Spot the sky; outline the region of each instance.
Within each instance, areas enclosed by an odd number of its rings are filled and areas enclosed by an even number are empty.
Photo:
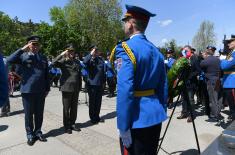
[[[215,28],[215,32],[217,40],[216,48],[222,48],[222,40],[225,33],[229,39],[231,34],[235,34],[235,25],[234,14],[235,0],[119,0],[121,4],[124,14],[126,10],[124,5],[126,4],[139,6],[153,13],[158,15],[152,18],[151,17],[148,27],[146,31],[146,35],[149,40],[153,42],[157,46],[162,46],[166,42],[172,39],[175,39],[177,44],[182,46],[188,44],[192,44],[192,38],[194,37],[198,30],[202,21],[208,20],[214,23]],[[64,7],[68,2],[68,0],[0,0],[0,11],[1,11],[13,18],[17,16],[19,20],[25,22],[30,19],[34,22],[38,22],[43,21],[50,23],[49,10],[52,6]]]

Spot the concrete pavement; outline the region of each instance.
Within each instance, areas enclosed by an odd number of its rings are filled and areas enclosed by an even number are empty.
[[[79,97],[80,101],[78,108],[77,125],[83,130],[80,132],[74,132],[70,135],[63,132],[62,114],[62,107],[61,94],[58,90],[58,88],[53,88],[46,99],[45,109],[44,113],[43,132],[47,137],[48,141],[45,143],[37,141],[33,146],[28,146],[26,142],[24,123],[24,116],[21,97],[17,97],[11,98],[11,106],[12,116],[0,118],[0,155],[22,154],[25,155],[50,155],[54,154],[73,155],[120,155],[118,136],[118,133],[116,127],[116,121],[115,104],[116,98],[108,98],[103,95],[103,99],[100,116],[106,121],[104,123],[100,123],[96,125],[92,125],[89,121],[88,108],[85,102],[85,94],[82,92]],[[190,155],[197,154],[197,148],[193,130],[192,123],[187,123],[186,120],[177,120],[176,117],[180,114],[181,106],[177,107],[177,108],[162,146],[165,151],[161,150],[159,154],[164,155],[168,153],[175,154],[186,154]],[[207,117],[202,114],[201,108],[198,108],[197,113],[198,116],[195,121],[198,134],[199,142],[202,152],[218,137],[227,125],[226,123],[221,123],[219,127],[218,124],[211,122],[207,122]],[[162,131],[164,132],[167,121],[163,125]],[[171,110],[168,110],[168,115],[170,114]]]

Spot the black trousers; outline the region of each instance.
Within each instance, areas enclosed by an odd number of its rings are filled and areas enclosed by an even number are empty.
[[[109,93],[112,95],[114,95],[114,92],[116,88],[116,82],[114,78],[115,77],[108,77],[107,80],[108,85],[109,89]]]
[[[235,119],[235,88],[225,88],[223,90],[224,96],[223,100],[224,98],[225,102],[227,102],[229,104],[230,114],[230,115],[234,121]]]
[[[182,111],[181,113],[185,115],[190,116],[190,107],[191,105],[193,115],[195,118],[194,109],[195,102],[194,99],[194,90],[192,89],[185,89],[187,90],[183,90],[182,95],[183,99],[182,106]],[[189,100],[188,101],[190,103],[187,103],[187,98],[187,96]]]
[[[43,116],[45,100],[45,93],[22,93],[22,98],[24,110],[25,116],[25,126],[27,137],[27,138],[31,138],[36,135],[36,136],[42,134],[41,129],[43,120]]]
[[[129,148],[125,148],[122,143],[121,138],[120,140],[121,154],[124,155],[156,155],[161,129],[162,124],[161,123],[150,127],[145,128],[133,129],[131,130],[132,142],[131,146]]]
[[[77,113],[78,101],[79,91],[75,91],[77,92],[62,92],[63,111],[63,122],[65,129],[70,129],[72,125],[74,125],[77,118]]]
[[[100,115],[101,104],[102,100],[103,88],[102,86],[96,86],[88,85],[88,89],[89,101],[89,114],[91,121],[95,122],[99,122],[100,120],[99,113]]]
[[[6,102],[2,108],[1,110],[1,114],[6,114],[10,112],[10,102],[9,97]]]

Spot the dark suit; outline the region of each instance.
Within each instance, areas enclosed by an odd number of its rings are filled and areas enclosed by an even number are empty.
[[[96,123],[100,121],[100,119],[99,115],[101,106],[103,90],[104,76],[104,61],[99,57],[92,58],[92,57],[91,53],[84,58],[83,62],[87,67],[88,73],[88,86],[89,104],[89,114],[90,118],[93,123]]]
[[[70,129],[72,125],[75,125],[75,123],[77,116],[77,109],[79,92],[81,87],[81,68],[80,61],[76,60],[77,59],[71,60],[66,60],[63,56],[59,55],[52,63],[53,66],[61,68],[62,73],[61,80],[61,85],[60,90],[62,91],[63,109],[63,121],[65,129]]]
[[[48,69],[48,63],[46,57],[41,54],[40,52],[36,54],[31,54],[28,52],[24,52],[23,50],[19,49],[8,57],[8,62],[11,63],[15,63],[20,64],[21,68],[21,74],[22,78],[21,82],[21,86],[20,90],[22,94],[22,97],[25,115],[25,125],[27,136],[27,138],[31,138],[35,136],[35,135],[38,136],[42,134],[41,129],[42,124],[43,120],[43,116],[44,106],[46,94],[50,89]]]

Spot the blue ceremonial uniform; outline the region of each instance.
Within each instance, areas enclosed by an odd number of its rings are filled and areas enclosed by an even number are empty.
[[[228,117],[234,120],[235,120],[235,50],[228,54],[228,55],[225,60],[221,60],[220,65],[221,69],[222,69],[224,74],[223,75],[223,90],[224,98],[225,102],[227,102],[229,106],[230,112],[230,116]]]
[[[164,57],[156,47],[150,42],[146,38],[144,34],[138,34],[133,36],[129,40],[125,41],[133,53],[136,59],[136,71],[132,62],[124,50],[121,44],[118,44],[116,48],[117,70],[117,125],[119,130],[123,131],[127,131],[128,129],[143,128],[152,126],[160,123],[167,119],[166,111],[167,95],[167,80],[164,63]],[[149,96],[135,97],[134,95],[135,91],[141,91],[148,90],[150,89],[154,89],[155,94]]]
[[[36,54],[33,54],[29,52],[24,52],[23,50],[19,49],[8,57],[8,62],[11,63],[15,63],[20,65],[21,71],[21,86],[20,90],[22,94],[22,97],[25,115],[25,125],[27,136],[28,140],[29,139],[35,136],[39,136],[42,134],[41,129],[43,119],[43,115],[45,99],[46,94],[50,89],[49,72],[48,67],[48,63],[46,57],[41,54],[40,52]]]
[[[175,61],[175,59],[170,57],[169,59],[168,57],[168,62],[166,63],[167,69],[168,70],[172,67]]]
[[[231,57],[229,59],[225,60],[221,60],[221,65],[220,63],[221,68],[224,72],[223,81],[223,88],[235,88],[235,52],[234,50],[231,54]]]
[[[0,53],[0,107],[2,107],[6,102],[8,98],[8,84],[7,77],[7,73],[5,69],[5,65],[4,64],[2,55]]]
[[[110,61],[105,61],[106,69],[106,76],[107,78],[112,77],[116,76],[115,75],[115,73],[114,72],[111,64]]]

